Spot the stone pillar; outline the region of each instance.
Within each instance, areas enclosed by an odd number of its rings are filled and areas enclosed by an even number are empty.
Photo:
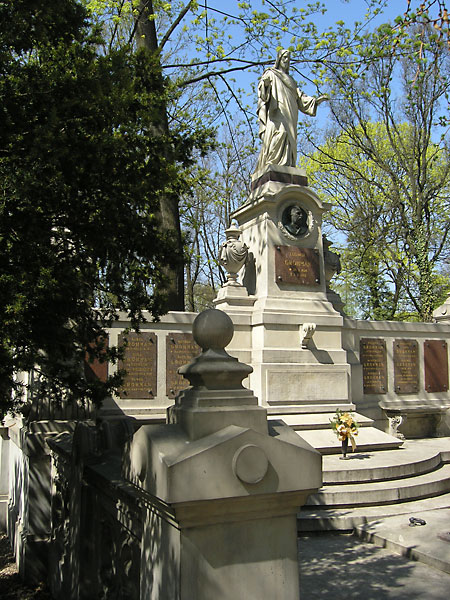
[[[250,390],[243,388],[242,381],[252,369],[229,355],[224,349],[234,335],[231,319],[222,311],[208,310],[198,315],[193,327],[194,337],[203,353],[179,371],[189,380],[190,386],[177,397],[175,405],[169,409],[169,425],[145,425],[135,433],[123,458],[123,476],[137,489],[145,490],[148,501],[141,551],[141,574],[140,597],[147,600],[235,600],[239,598],[262,598],[299,600],[296,513],[309,495],[321,486],[321,456],[281,421],[267,422],[265,410]]]

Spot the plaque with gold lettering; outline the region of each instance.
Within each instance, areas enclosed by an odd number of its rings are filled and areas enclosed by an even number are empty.
[[[425,390],[428,392],[446,392],[448,389],[448,362],[447,343],[442,340],[426,340],[424,343],[424,360],[425,382]]]
[[[178,368],[192,361],[192,359],[201,353],[201,349],[194,340],[192,334],[188,333],[169,333],[166,337],[166,395],[170,398],[174,398],[180,390],[184,389],[190,384],[183,376],[177,373]]]
[[[410,394],[419,392],[419,372],[418,343],[416,340],[404,339],[398,339],[393,342],[394,382],[395,392],[401,394]]]
[[[119,362],[119,368],[126,370],[124,383],[120,391],[120,398],[147,399],[154,398],[157,394],[157,337],[155,333],[147,332],[129,333],[127,335],[121,334],[119,337],[119,344],[123,343],[124,336],[127,340],[127,345],[125,351],[124,360]]]
[[[364,394],[385,394],[387,391],[387,368],[386,343],[384,339],[368,338],[361,338],[360,343],[360,360],[362,365],[363,377],[363,390]]]
[[[315,286],[320,284],[320,272],[319,253],[317,249],[305,248],[301,248],[294,246],[275,246],[275,277],[277,283],[283,283],[307,286]]]

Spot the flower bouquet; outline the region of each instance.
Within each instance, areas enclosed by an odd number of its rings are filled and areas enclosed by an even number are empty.
[[[343,458],[346,458],[349,439],[351,444],[353,452],[356,450],[356,443],[354,438],[358,433],[358,425],[355,419],[350,413],[341,411],[339,408],[334,416],[330,421],[332,428],[342,443],[342,448]]]

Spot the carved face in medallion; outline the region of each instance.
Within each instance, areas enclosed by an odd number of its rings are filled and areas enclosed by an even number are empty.
[[[308,232],[308,213],[297,204],[293,204],[285,208],[282,214],[282,223],[284,227],[289,233],[295,237],[300,237],[304,235]]]

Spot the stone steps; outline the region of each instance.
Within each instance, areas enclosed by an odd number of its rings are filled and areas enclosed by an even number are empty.
[[[330,508],[351,507],[390,504],[415,499],[424,498],[450,492],[450,465],[441,465],[436,469],[428,473],[395,480],[323,486],[317,493],[310,496],[305,506],[326,506]]]
[[[289,414],[316,414],[325,413],[334,414],[339,407],[342,411],[355,412],[355,405],[352,403],[347,403],[339,402],[322,404],[324,403],[309,404],[299,403],[298,401],[289,403],[283,402],[278,403],[276,402],[271,402],[269,406],[266,406],[268,414],[271,419],[274,414],[279,416]]]
[[[269,407],[268,413],[268,419],[280,419],[292,428],[308,443],[323,454],[341,453],[341,443],[333,431],[330,422],[334,417],[337,407],[321,404],[315,412],[306,412],[306,406],[291,407],[287,406],[279,407],[277,413],[274,406]],[[359,450],[363,451],[393,449],[401,446],[403,441],[373,427],[373,420],[360,414],[354,412],[354,405],[340,406],[341,410],[347,410],[353,414],[359,426],[358,435],[355,439]]]
[[[355,440],[357,445],[357,452],[366,452],[376,450],[389,450],[402,447],[403,441],[371,426],[367,425],[361,427]],[[322,454],[341,454],[341,443],[330,427],[326,429],[319,429],[297,430],[298,435]]]
[[[298,515],[298,531],[302,533],[318,531],[351,531],[368,523],[379,522],[387,518],[404,515],[406,524],[410,516],[416,516],[430,511],[450,508],[450,492],[436,496],[399,503],[365,507],[350,507],[338,509],[315,508],[302,509]]]
[[[278,414],[270,415],[270,418],[281,419],[288,425],[297,431],[325,429],[330,430],[331,426],[330,421],[333,417],[335,413],[303,414]],[[373,420],[362,415],[358,415],[357,420],[359,427],[365,427],[373,425]]]
[[[407,462],[407,457],[399,456],[399,463],[381,465],[370,468],[354,468],[350,470],[334,469],[327,470],[323,472],[323,481],[324,485],[346,484],[356,484],[394,480],[403,478],[412,477],[422,474],[428,473],[438,468],[441,463],[441,457],[439,452],[434,454],[426,456],[413,462]],[[363,463],[358,454],[355,454],[355,459]],[[352,455],[349,460],[352,460]]]
[[[412,516],[420,512],[450,507],[450,438],[436,438],[405,442],[404,448],[395,450],[366,453],[358,451],[345,461],[334,455],[323,456],[323,486],[317,493],[310,496],[298,516],[299,531],[340,530],[351,530],[358,526],[398,515]]]

